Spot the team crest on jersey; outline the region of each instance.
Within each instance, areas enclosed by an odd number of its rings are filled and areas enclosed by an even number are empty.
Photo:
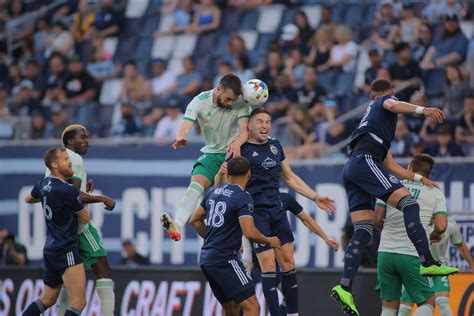
[[[253,213],[254,209],[254,205],[251,203],[249,203],[248,206],[248,211],[251,213]]]
[[[268,169],[276,166],[276,161],[275,161],[272,159],[268,157],[262,162],[262,166],[266,169],[268,170]]]
[[[275,155],[279,154],[278,153],[278,149],[272,144],[271,143],[270,148],[271,152]]]
[[[398,178],[393,175],[392,174],[389,178],[389,179],[392,183],[397,184],[399,182]]]

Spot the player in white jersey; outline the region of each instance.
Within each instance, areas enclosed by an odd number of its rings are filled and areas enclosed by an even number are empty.
[[[383,227],[379,249],[377,271],[378,276],[377,289],[382,300],[382,316],[397,316],[403,286],[419,307],[414,315],[419,316],[431,316],[434,312],[435,299],[434,292],[427,279],[420,274],[420,260],[417,252],[406,232],[403,213],[399,210],[379,200],[377,200],[374,225],[379,228]],[[428,187],[420,181],[410,180],[402,181],[420,206],[420,220],[427,234],[431,231],[430,240],[437,240],[446,229],[447,221],[446,199],[443,193],[437,188]],[[416,156],[410,161],[409,170],[417,173],[428,178],[434,163],[433,158],[425,153]]]
[[[110,316],[114,315],[115,298],[111,276],[111,269],[107,259],[107,254],[105,250],[100,236],[96,228],[90,223],[86,225],[79,224],[78,230],[79,240],[79,250],[85,266],[90,266],[96,277],[96,289],[101,302],[101,311],[103,316]],[[87,129],[81,125],[75,124],[65,128],[62,134],[62,140],[71,161],[74,175],[67,180],[76,186],[81,192],[81,198],[84,204],[99,203],[104,203],[107,210],[112,210],[115,206],[115,202],[110,198],[106,196],[100,195],[95,196],[88,194],[94,190],[93,182],[87,179],[87,175],[82,156],[86,154],[89,146],[88,135]],[[58,303],[58,314],[63,315],[69,303],[68,291],[63,287],[59,296]],[[45,174],[48,175],[48,169]]]
[[[172,239],[177,241],[181,239],[181,229],[186,223],[196,208],[198,201],[206,190],[211,186],[220,167],[227,158],[240,156],[240,148],[248,139],[248,123],[251,107],[241,99],[242,85],[240,80],[235,74],[225,74],[216,88],[201,93],[192,100],[187,107],[180,129],[172,146],[175,150],[188,144],[188,135],[195,122],[199,123],[206,145],[201,149],[202,155],[198,158],[193,167],[191,182],[178,206],[175,220],[170,214],[164,213],[161,219],[162,224]]]
[[[454,219],[448,217],[448,223],[446,231],[442,234],[441,238],[438,242],[431,244],[431,251],[434,258],[440,261],[444,264],[448,263],[446,252],[450,241],[455,246],[456,246],[461,256],[469,265],[472,271],[474,272],[474,260],[468,247],[464,241],[459,229],[458,225]],[[436,293],[436,304],[438,307],[441,316],[454,316],[449,304],[448,296],[449,298],[450,287],[449,278],[446,276],[436,276],[432,278],[433,289]],[[401,303],[398,316],[410,316],[413,304],[411,298],[406,291],[404,291],[401,298]]]

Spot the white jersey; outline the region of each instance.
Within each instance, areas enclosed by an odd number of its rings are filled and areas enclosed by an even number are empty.
[[[386,216],[381,236],[381,239],[378,251],[410,255],[418,257],[416,249],[409,238],[405,227],[403,213],[394,207],[387,205],[382,201],[377,199],[377,205],[382,205],[387,207],[386,212]],[[420,181],[409,180],[401,181],[408,189],[412,195],[417,201],[420,206],[420,219],[423,226],[428,235],[432,230],[432,219],[435,214],[447,214],[446,199],[444,195],[439,189],[426,186]]]
[[[434,243],[430,246],[432,254],[434,259],[440,261],[445,265],[449,264],[448,263],[448,259],[446,255],[447,248],[450,241],[455,247],[463,243],[463,238],[460,232],[457,223],[453,219],[449,218],[448,221],[448,225],[446,230],[441,237],[441,239],[438,243]]]

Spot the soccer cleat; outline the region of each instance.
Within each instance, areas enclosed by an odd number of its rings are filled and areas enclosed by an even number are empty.
[[[161,217],[161,223],[163,228],[167,231],[170,238],[175,241],[179,241],[181,238],[181,230],[179,226],[174,220],[168,213],[164,213]]]
[[[444,276],[457,273],[459,272],[459,269],[457,268],[450,267],[443,265],[442,266],[440,262],[436,262],[426,267],[424,265],[420,266],[420,274],[424,276]]]
[[[331,296],[334,300],[338,301],[341,305],[342,309],[346,315],[355,316],[360,316],[359,312],[356,307],[351,293],[343,289],[341,285],[336,285],[331,291]]]

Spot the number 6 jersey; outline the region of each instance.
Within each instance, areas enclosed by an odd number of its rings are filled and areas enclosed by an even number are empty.
[[[218,264],[223,261],[226,262],[230,259],[236,258],[241,246],[242,233],[239,221],[239,217],[244,216],[252,216],[253,208],[253,200],[250,194],[242,189],[239,185],[225,184],[209,191],[201,202],[201,207],[207,212],[206,219],[207,233],[201,251],[199,264]]]

